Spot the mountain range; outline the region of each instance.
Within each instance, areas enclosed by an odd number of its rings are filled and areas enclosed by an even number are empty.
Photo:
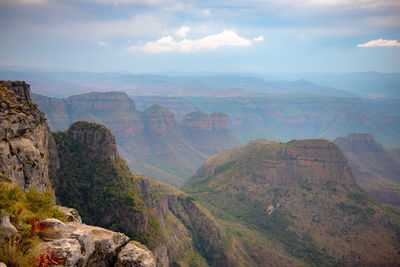
[[[229,117],[223,113],[217,112],[210,114],[198,111],[186,114],[179,124],[175,119],[174,114],[157,104],[151,106],[142,112],[136,109],[135,102],[124,93],[118,92],[108,92],[106,93],[93,93],[74,96],[64,99],[50,98],[43,96],[32,94],[32,98],[46,114],[52,130],[65,130],[73,122],[82,120],[104,124],[109,128],[115,136],[121,154],[134,171],[160,180],[173,185],[180,185],[195,172],[208,157],[225,149],[241,145],[232,135],[228,127]]]

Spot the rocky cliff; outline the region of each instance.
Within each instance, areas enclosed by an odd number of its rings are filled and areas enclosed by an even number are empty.
[[[0,88],[0,172],[1,176],[6,177],[13,183],[17,184],[25,190],[33,187],[42,192],[52,190],[50,181],[48,175],[48,159],[49,155],[48,150],[49,143],[51,138],[49,129],[46,122],[44,114],[31,102],[29,85],[23,82],[0,81]]]
[[[338,146],[328,140],[299,140],[286,143],[279,143],[262,140],[255,140],[241,148],[224,151],[210,158],[193,179],[189,181],[184,190],[212,211],[222,225],[226,225],[234,232],[231,243],[237,246],[242,242],[245,252],[258,255],[262,251],[275,262],[268,265],[299,265],[292,257],[299,259],[305,264],[321,266],[333,266],[339,264],[347,266],[361,265],[398,264],[400,260],[398,253],[398,239],[399,229],[394,219],[390,217],[382,205],[357,185],[346,159]],[[258,265],[263,265],[264,258],[257,256],[245,261]],[[281,248],[281,252],[271,251],[269,242],[274,243],[277,249]],[[248,238],[251,233],[260,239],[256,242]],[[232,245],[231,250],[240,255],[241,250]],[[286,256],[276,260],[276,252]],[[232,226],[238,222],[245,228]]]
[[[106,125],[116,137],[116,141],[121,155],[126,159],[129,166],[136,172],[151,176],[173,185],[180,185],[186,179],[193,175],[199,166],[210,156],[227,148],[231,148],[239,145],[238,141],[233,137],[228,127],[229,117],[220,113],[215,113],[210,115],[199,112],[205,117],[191,115],[185,116],[186,120],[181,125],[176,121],[175,115],[160,105],[152,105],[142,112],[136,110],[134,101],[129,98],[126,94],[117,92],[95,93],[70,97],[62,100],[35,95],[34,99],[45,112],[54,130],[66,130],[70,123],[81,120],[99,123]],[[68,123],[63,125],[62,119],[66,113],[69,119],[63,121]],[[197,131],[196,125],[202,125]]]
[[[388,151],[386,151],[382,145],[376,141],[372,135],[365,133],[354,133],[348,135],[345,137],[337,137],[334,141],[340,148],[348,160],[353,173],[358,184],[359,184],[382,202],[400,206],[400,161]]]

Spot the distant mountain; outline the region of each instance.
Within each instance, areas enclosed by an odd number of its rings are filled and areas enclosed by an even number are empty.
[[[188,113],[185,120],[181,125],[176,121],[174,114],[159,105],[153,105],[142,112],[137,110],[135,103],[125,93],[117,92],[108,92],[104,93],[93,93],[68,97],[64,99],[48,98],[40,95],[32,94],[33,101],[45,112],[52,130],[65,130],[71,123],[81,120],[105,124],[116,137],[117,144],[119,147],[120,153],[134,171],[155,178],[173,185],[178,185],[195,173],[198,168],[208,157],[225,149],[241,145],[232,135],[228,127],[229,117],[222,113],[214,113],[210,115],[202,112],[203,117],[194,117]]]
[[[400,143],[400,101],[394,100],[374,100],[328,97],[288,94],[254,97],[182,97],[178,98],[145,96],[135,97],[139,110],[155,104],[159,104],[171,110],[180,120],[189,112],[200,110],[210,113],[220,111],[230,116],[230,126],[235,137],[244,142],[257,138],[264,138],[270,140],[282,141],[294,139],[321,138],[333,139],[337,137],[356,132],[364,132],[372,134],[382,144],[386,147],[398,147]]]
[[[210,158],[192,179],[184,186],[184,190],[209,209],[218,220],[220,224],[225,226],[231,232],[231,244],[247,244],[240,248],[253,256],[249,259],[243,257],[243,265],[256,266],[278,266],[301,265],[324,266],[356,266],[395,265],[400,262],[398,251],[399,237],[399,229],[381,204],[357,185],[346,159],[338,146],[328,140],[304,140],[281,143],[259,140],[255,140],[243,147],[224,151]],[[260,255],[266,255],[270,247],[279,247],[284,249],[282,261],[271,263]],[[285,262],[287,255],[295,257],[303,262]],[[250,238],[247,232],[253,232],[253,236],[258,236],[257,240]],[[256,246],[259,253],[254,252]]]
[[[355,176],[356,182],[382,202],[395,205],[400,206],[400,160],[384,149],[382,145],[377,142],[370,134],[351,134],[344,137],[337,137],[334,141],[340,148],[348,160],[351,168]]]
[[[293,74],[270,75],[266,75],[265,78],[270,79],[277,79],[292,80],[305,79],[323,86],[327,86],[345,90],[364,97],[373,98],[393,98],[400,99],[400,73],[390,73],[368,72],[359,72],[357,73],[346,73],[342,74],[328,73],[315,73]]]
[[[219,97],[254,96],[273,93],[289,93],[344,97],[357,97],[358,95],[348,90],[343,90],[327,86],[321,86],[313,82],[302,79],[269,81],[252,74],[219,74],[183,76],[179,75],[171,76],[155,74],[106,73],[30,70],[25,69],[17,70],[18,69],[8,70],[4,69],[0,71],[0,79],[4,79],[25,80],[32,84],[32,88],[33,92],[47,96],[60,97],[65,97],[81,93],[88,93],[94,90],[100,92],[115,90],[122,91],[134,96],[147,95],[172,96],[215,96]]]

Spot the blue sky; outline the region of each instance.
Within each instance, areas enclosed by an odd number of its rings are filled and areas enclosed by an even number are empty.
[[[335,72],[339,73],[365,71],[400,72],[400,0],[282,0],[278,1],[260,0],[232,0],[210,1],[184,0],[68,0],[64,1],[48,0],[0,0],[0,65],[18,66],[93,71],[125,71],[137,73],[162,72],[166,71],[181,72],[211,71],[220,72],[293,73],[318,72]]]

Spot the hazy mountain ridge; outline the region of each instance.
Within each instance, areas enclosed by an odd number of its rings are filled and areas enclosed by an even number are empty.
[[[147,96],[135,97],[139,110],[154,104],[159,104],[174,112],[178,119],[182,119],[186,113],[198,110],[212,113],[218,111],[223,112],[230,117],[230,127],[235,137],[244,142],[257,138],[280,141],[296,139],[319,138],[326,138],[330,139],[356,132],[367,132],[371,134],[386,147],[398,147],[400,135],[400,117],[399,102],[395,100],[385,101],[347,98],[324,97],[301,95],[271,95],[262,97],[227,97],[223,98],[205,97],[186,97],[176,98]]]
[[[187,121],[180,124],[175,120],[174,114],[159,105],[153,105],[142,112],[136,109],[135,102],[122,92],[108,92],[106,93],[93,93],[66,98],[61,100],[33,94],[32,98],[46,114],[51,126],[60,128],[53,128],[53,130],[64,130],[74,121],[83,120],[105,124],[115,136],[121,154],[127,161],[129,166],[135,171],[167,182],[174,185],[178,185],[191,176],[202,163],[210,156],[224,149],[241,145],[232,135],[228,127],[229,117],[221,113],[214,113],[210,115],[203,113],[204,117],[191,121],[191,125]],[[194,131],[191,126],[201,124],[205,117],[206,123]]]
[[[2,70],[0,73],[0,78],[6,79],[25,80],[32,84],[35,93],[58,97],[65,97],[81,93],[88,93],[94,90],[102,92],[113,90],[123,91],[131,95],[151,95],[174,96],[247,96],[272,93],[290,93],[346,97],[357,97],[357,93],[352,92],[352,88],[345,88],[348,90],[343,90],[331,87],[318,85],[313,82],[304,80],[305,78],[268,80],[262,78],[263,75],[257,74],[227,74],[211,73],[208,75],[182,75],[176,74],[173,76],[158,74],[103,73],[53,71]]]

